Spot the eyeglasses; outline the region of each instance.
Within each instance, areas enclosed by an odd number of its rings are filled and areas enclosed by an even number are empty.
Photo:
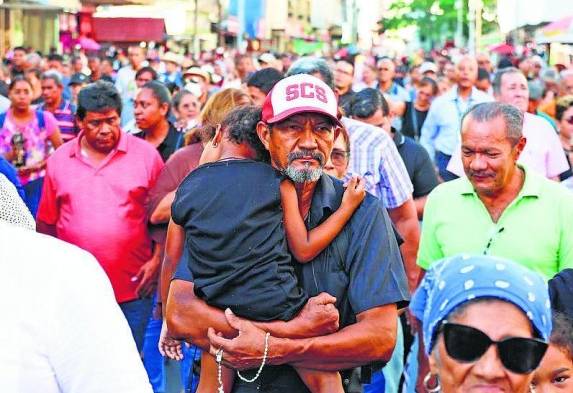
[[[349,158],[349,153],[350,152],[336,149],[331,152],[331,157],[330,155],[331,160],[334,165],[341,166],[346,165],[347,161],[348,156]]]
[[[547,349],[548,345],[541,340],[533,338],[511,337],[498,341],[491,340],[485,333],[475,328],[464,325],[446,322],[441,327],[444,334],[444,341],[446,350],[449,356],[461,362],[472,362],[476,361],[483,356],[491,345],[496,345],[498,350],[499,356],[502,363],[506,369],[512,372],[520,374],[528,374],[537,368]]]

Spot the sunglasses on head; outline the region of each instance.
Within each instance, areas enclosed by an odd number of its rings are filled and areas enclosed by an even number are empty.
[[[498,341],[493,340],[483,332],[475,328],[464,325],[446,322],[441,326],[444,336],[444,341],[446,350],[449,356],[461,362],[472,362],[476,361],[483,356],[491,345],[496,345],[498,350],[500,360],[506,369],[514,373],[521,374],[528,374],[537,368],[547,349],[548,345],[540,339],[517,337],[511,337]]]

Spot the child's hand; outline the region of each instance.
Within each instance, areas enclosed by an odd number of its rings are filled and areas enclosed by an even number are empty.
[[[342,202],[342,206],[348,207],[354,209],[356,209],[364,199],[366,191],[365,190],[365,180],[361,177],[357,176],[353,176],[347,184],[347,187],[343,195]]]
[[[170,337],[168,331],[165,320],[163,320],[158,346],[159,351],[162,356],[167,357],[172,360],[183,360],[182,342]]]

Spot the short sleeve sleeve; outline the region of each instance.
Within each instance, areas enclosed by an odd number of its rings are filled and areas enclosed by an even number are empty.
[[[388,136],[385,141],[382,147],[384,153],[381,160],[379,169],[380,175],[379,194],[384,202],[385,207],[391,209],[399,207],[407,201],[411,196],[413,191],[413,187],[406,168],[393,141]]]
[[[54,174],[53,168],[51,168],[54,160],[48,159],[46,174],[44,179],[42,192],[37,215],[37,220],[45,223],[51,225],[57,224],[59,217],[59,213]]]
[[[48,137],[52,135],[58,128],[57,120],[55,118],[52,113],[51,113],[47,111],[42,111],[43,114],[45,125],[46,134]]]
[[[379,201],[374,201],[367,206],[361,207],[362,211],[356,213],[351,222],[352,235],[347,258],[350,285],[348,291],[350,303],[355,314],[383,305],[397,303],[399,308],[405,306],[409,296],[405,272],[397,243],[386,211],[381,205]]]
[[[442,259],[444,256],[436,236],[436,224],[435,219],[436,215],[439,211],[440,207],[437,203],[434,193],[431,193],[426,203],[424,211],[424,218],[418,253],[417,264],[425,270],[428,270],[432,263],[437,260]]]

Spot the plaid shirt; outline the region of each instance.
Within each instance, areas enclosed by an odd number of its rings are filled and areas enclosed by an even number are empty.
[[[343,117],[342,122],[350,136],[350,156],[349,167],[347,176],[358,175],[363,177],[366,181],[366,190],[382,200],[385,207],[391,209],[401,206],[412,196],[413,187],[404,164],[391,137],[383,129],[349,118]]]

